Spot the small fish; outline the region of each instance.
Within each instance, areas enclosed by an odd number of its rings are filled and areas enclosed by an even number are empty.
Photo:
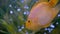
[[[55,18],[59,11],[58,7],[56,5],[58,2],[58,0],[51,0],[48,2],[39,2],[39,3],[34,5],[31,10],[29,15],[25,24],[25,28],[26,28],[33,31],[38,31],[43,28],[45,28],[49,26],[50,26],[52,20]]]

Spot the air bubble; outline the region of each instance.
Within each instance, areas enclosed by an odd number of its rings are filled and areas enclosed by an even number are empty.
[[[10,14],[13,14],[13,11],[10,11]]]

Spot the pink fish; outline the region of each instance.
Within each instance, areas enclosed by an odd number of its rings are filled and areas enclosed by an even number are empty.
[[[58,4],[58,0],[51,0],[48,2],[41,2],[37,4],[34,5],[31,10],[26,22],[25,25],[26,28],[33,31],[37,31],[41,29],[41,28],[45,28],[49,26],[50,26],[52,20],[55,18],[59,11],[57,7],[56,6],[57,2]]]

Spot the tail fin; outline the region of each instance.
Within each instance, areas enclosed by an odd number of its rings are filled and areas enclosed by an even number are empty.
[[[55,7],[59,0],[50,0],[49,3],[51,7]]]

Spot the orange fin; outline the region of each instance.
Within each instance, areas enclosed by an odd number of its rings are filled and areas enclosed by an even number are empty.
[[[51,7],[55,7],[59,0],[50,0],[49,3]]]

